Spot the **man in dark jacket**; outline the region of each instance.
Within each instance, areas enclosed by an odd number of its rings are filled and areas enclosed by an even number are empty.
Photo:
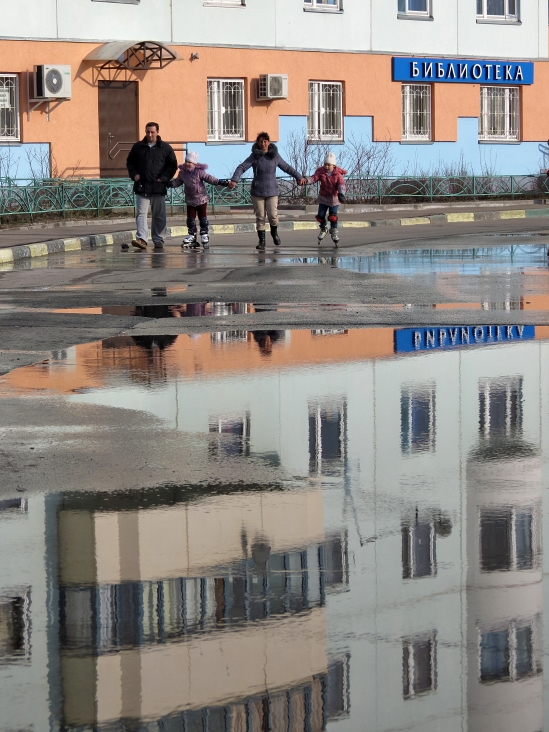
[[[155,251],[163,250],[164,234],[167,223],[165,198],[168,185],[177,170],[178,165],[174,151],[170,145],[162,141],[158,133],[159,127],[158,123],[151,122],[146,125],[146,134],[144,139],[134,144],[127,158],[127,167],[130,178],[134,181],[134,192],[136,196],[137,217],[136,221],[137,231],[136,239],[132,240],[132,246],[144,251],[147,247],[148,235],[147,215],[150,204],[152,219],[151,231]]]
[[[265,221],[268,217],[272,237],[275,245],[281,244],[278,232],[278,197],[279,191],[276,174],[278,168],[294,178],[302,186],[305,182],[304,177],[285,161],[281,157],[275,144],[270,142],[270,138],[267,132],[260,132],[252,148],[252,154],[237,167],[229,184],[230,190],[234,188],[244,173],[251,167],[253,171],[253,178],[251,188],[251,196],[256,218],[256,226],[259,242],[256,248],[261,250],[265,248]]]

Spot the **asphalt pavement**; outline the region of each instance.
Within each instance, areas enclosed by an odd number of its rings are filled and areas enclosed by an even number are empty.
[[[496,308],[498,322],[549,324],[549,275],[546,252],[549,242],[549,221],[543,219],[509,220],[391,228],[343,229],[340,245],[336,250],[329,241],[318,247],[314,231],[285,231],[281,247],[268,246],[264,254],[255,250],[255,233],[212,236],[210,250],[182,251],[179,238],[166,241],[165,253],[123,251],[117,246],[63,253],[0,265],[0,373],[51,357],[51,353],[74,345],[122,334],[163,334],[210,330],[387,326],[493,322]],[[239,303],[241,308],[217,308],[217,315],[201,316],[182,311],[187,303]],[[166,311],[160,318],[154,307],[165,306]]]

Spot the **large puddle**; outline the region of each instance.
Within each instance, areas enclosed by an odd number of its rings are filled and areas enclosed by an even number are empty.
[[[233,331],[177,336],[119,337],[58,352],[55,358],[0,377],[0,408],[15,397],[37,417],[24,425],[2,423],[0,456],[22,451],[31,456],[28,470],[42,470],[43,490],[26,490],[24,474],[17,490],[0,500],[0,676],[0,730],[266,732],[453,730],[538,732],[545,728],[548,607],[545,603],[544,534],[547,523],[547,481],[544,464],[549,446],[549,328],[503,325],[437,328],[294,331]],[[133,459],[122,469],[124,435],[137,424],[153,426],[146,439],[129,446]],[[98,435],[106,435],[105,472],[82,465],[96,449]],[[46,466],[58,460],[61,484],[52,483]],[[154,467],[152,482],[144,477],[145,464]],[[168,461],[166,443],[179,445]],[[72,454],[68,473],[60,464]]]

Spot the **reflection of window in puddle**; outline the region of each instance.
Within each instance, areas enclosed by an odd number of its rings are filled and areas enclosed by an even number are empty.
[[[327,673],[316,674],[307,681],[300,684],[261,695],[256,695],[228,703],[224,706],[210,707],[179,712],[154,721],[154,729],[181,730],[188,732],[247,732],[261,732],[266,729],[275,732],[321,732],[326,729],[327,722],[346,716],[350,710],[349,695],[349,657],[332,661],[328,666]]]
[[[0,500],[0,518],[4,518],[8,516],[15,515],[26,514],[28,510],[28,501],[25,499],[17,498],[13,499]]]
[[[436,545],[437,537],[442,539],[451,535],[452,527],[452,519],[448,516],[441,512],[429,518],[422,518],[417,514],[413,521],[403,521],[401,525],[402,547],[402,573],[403,579],[413,579],[425,577],[433,577],[437,574]]]
[[[250,434],[250,413],[245,414],[225,417],[210,417],[209,422],[209,431],[210,435],[218,435],[218,439],[210,441],[210,454],[213,456],[239,456],[244,455],[248,456],[250,452],[249,442]]]
[[[522,433],[523,413],[523,377],[508,377],[504,378],[479,379],[479,431],[482,436],[488,439],[493,438],[505,438],[518,436]]]
[[[310,472],[329,473],[333,468],[338,468],[344,464],[346,455],[347,406],[345,401],[343,399],[331,402],[309,404],[309,454]]]
[[[251,556],[218,573],[208,577],[174,578],[158,581],[126,582],[116,585],[62,587],[60,591],[62,644],[66,648],[105,653],[117,648],[162,643],[196,633],[234,627],[272,617],[302,613],[325,605],[325,594],[347,589],[348,581],[346,535],[339,535],[303,549],[286,552],[272,552],[268,542],[255,542],[251,548]]]
[[[495,302],[485,301],[482,302],[482,309],[486,311],[504,311],[521,310],[521,302],[520,298],[515,300],[507,299],[509,300]]]
[[[251,312],[251,305],[247,303],[235,303],[213,302],[210,305],[211,315],[220,317],[223,316],[243,314]]]
[[[480,559],[481,569],[486,572],[520,570],[528,570],[533,568],[538,554],[538,512],[535,508],[523,507],[507,507],[499,509],[480,509]]]
[[[401,529],[402,535],[402,557],[403,579],[410,579],[436,575],[436,536],[433,522],[418,522],[411,524],[403,524]]]
[[[408,699],[436,690],[437,686],[436,651],[437,644],[435,632],[403,640],[403,698]]]
[[[247,342],[248,338],[248,331],[240,330],[232,330],[230,331],[226,331],[214,332],[210,334],[210,341],[212,345],[222,345],[228,343],[232,343]]]
[[[435,451],[436,425],[435,413],[436,409],[435,384],[403,385],[401,392],[401,450],[403,454],[412,454]]]
[[[30,600],[30,588],[21,592],[7,593],[0,596],[0,664],[16,662],[29,659],[30,654],[30,618],[29,614]]]
[[[313,329],[310,333],[314,336],[324,336],[345,335],[349,334],[347,329]]]
[[[485,683],[500,681],[516,681],[540,673],[542,669],[541,660],[540,632],[541,624],[539,616],[532,619],[515,620],[491,629],[483,629],[479,630],[480,681]]]

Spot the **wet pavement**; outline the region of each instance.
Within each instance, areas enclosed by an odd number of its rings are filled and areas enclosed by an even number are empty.
[[[34,366],[17,369],[0,378],[0,460],[4,469],[0,540],[6,561],[0,570],[1,730],[202,730],[217,732],[356,730],[540,730],[545,728],[548,606],[545,597],[546,466],[549,444],[549,339],[545,329],[497,328],[471,329],[454,344],[418,329],[227,331],[175,336],[117,337],[68,349]]]
[[[380,252],[359,246],[325,256],[293,246],[262,256],[239,249],[184,255],[173,246],[162,257],[105,250],[52,257],[43,268],[0,272],[0,550],[0,732],[324,732],[462,731],[537,732],[549,728],[547,559],[549,423],[549,234],[483,236],[401,241]]]

